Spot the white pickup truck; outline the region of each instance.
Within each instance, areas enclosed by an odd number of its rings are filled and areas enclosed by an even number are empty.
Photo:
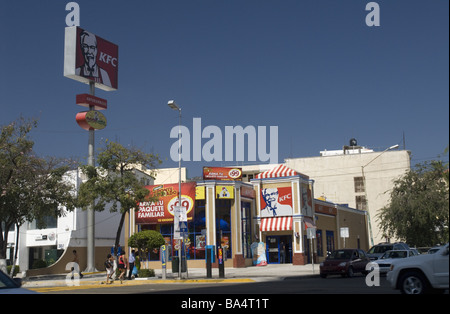
[[[394,289],[399,289],[404,294],[422,294],[432,292],[439,292],[449,288],[449,244],[447,244],[442,246],[435,254],[426,254],[415,256],[408,258],[395,260],[391,265],[390,271],[387,274],[387,279],[388,281]]]

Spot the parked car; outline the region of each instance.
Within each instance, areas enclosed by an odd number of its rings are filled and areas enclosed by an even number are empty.
[[[386,251],[391,250],[406,250],[410,249],[408,245],[405,243],[401,242],[397,242],[395,243],[381,243],[371,247],[367,252],[368,257],[372,260],[376,260],[382,256]]]
[[[404,294],[422,294],[434,291],[439,291],[441,292],[449,288],[449,243],[443,246],[434,254],[423,254],[404,259],[398,259],[392,262],[390,270],[387,274],[387,280],[394,289],[399,289]]]
[[[334,251],[326,258],[324,262],[320,263],[320,276],[325,279],[329,275],[335,274],[339,274],[344,277],[346,276],[353,277],[354,273],[362,272],[363,273],[367,273],[366,266],[370,261],[366,254],[363,250],[357,249],[342,249]]]
[[[11,278],[0,270],[0,294],[35,294],[36,292],[22,288],[21,287],[21,282],[19,279],[15,280]]]
[[[382,274],[386,274],[390,269],[391,263],[392,265],[393,260],[400,258],[407,258],[413,256],[420,255],[413,250],[389,250],[384,253],[379,259],[373,261],[373,263],[377,263],[379,267],[379,272]]]
[[[440,250],[441,246],[437,246],[430,248],[427,252],[427,254],[433,254]]]
[[[427,254],[430,248],[431,247],[418,247],[417,250],[418,250],[420,254]]]

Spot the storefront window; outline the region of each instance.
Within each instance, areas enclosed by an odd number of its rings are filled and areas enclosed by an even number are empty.
[[[326,230],[326,238],[327,248],[327,252],[331,252],[334,251],[334,232],[329,230]]]
[[[317,245],[317,255],[322,257],[323,255],[323,243],[322,234],[322,230],[317,229],[316,233]]]
[[[189,237],[185,244],[186,246],[187,259],[204,259],[205,257],[206,234],[205,211],[205,200],[199,200],[195,202],[195,207],[194,220],[188,224],[189,233]]]
[[[188,231],[189,229],[188,237],[183,245],[186,252],[187,259],[205,259],[206,228],[205,225],[205,200],[195,201],[195,206],[194,219],[188,223]],[[174,249],[173,230],[173,223],[168,224],[152,225],[141,225],[141,230],[155,230],[160,232],[165,239],[169,247],[169,260],[172,260],[172,256],[178,256],[178,250]],[[158,261],[160,258],[159,248],[149,253],[147,257],[149,261]]]
[[[251,203],[247,202],[241,202],[241,207],[242,213],[241,211],[242,223],[242,242],[243,252],[244,258],[250,258],[252,257],[251,252],[251,247],[250,247],[252,242],[251,233]]]
[[[51,228],[57,228],[57,217],[56,215],[54,216],[45,216],[41,218],[38,220],[32,220],[34,221],[28,223],[28,230],[48,229]]]
[[[226,249],[228,259],[231,258],[232,245],[231,228],[231,200],[216,200],[216,228],[217,232],[216,237],[216,244],[217,248],[220,245]]]

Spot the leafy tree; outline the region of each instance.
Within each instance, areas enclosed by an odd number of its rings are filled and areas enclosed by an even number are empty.
[[[164,245],[165,241],[163,237],[159,232],[152,230],[145,230],[134,234],[128,239],[128,244],[130,247],[137,248],[139,253],[147,253],[152,250],[158,248],[162,245]]]
[[[144,153],[135,147],[127,148],[118,143],[106,140],[105,146],[98,155],[97,159],[99,167],[87,166],[83,166],[83,171],[87,177],[87,181],[81,184],[78,196],[78,203],[81,208],[86,209],[91,205],[95,211],[103,211],[108,204],[111,204],[110,212],[121,212],[121,218],[117,230],[114,248],[114,253],[117,254],[121,233],[125,217],[130,210],[138,208],[138,203],[147,199],[149,192],[141,181],[136,177],[136,171],[141,167],[148,169],[154,169],[160,162],[158,156]]]
[[[17,229],[27,221],[37,220],[39,228],[45,228],[44,217],[49,216],[57,217],[64,214],[62,206],[66,206],[68,210],[74,210],[74,198],[72,194],[74,188],[65,177],[66,172],[70,169],[70,162],[52,158],[45,159],[36,157],[33,152],[34,142],[28,137],[31,130],[37,126],[36,120],[28,120],[22,117],[16,121],[1,127],[0,140],[0,260],[5,261],[8,239],[8,233],[15,225]],[[18,232],[16,242],[18,242]]]
[[[440,161],[432,161],[416,165],[415,169],[412,169],[401,178],[394,182],[394,187],[391,193],[390,204],[382,209],[378,216],[381,228],[387,237],[395,237],[405,241],[409,244],[416,246],[431,246],[440,243],[445,243],[449,241],[449,199],[448,168]]]

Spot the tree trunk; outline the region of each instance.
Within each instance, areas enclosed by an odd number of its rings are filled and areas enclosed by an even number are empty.
[[[19,229],[20,227],[17,223],[16,225],[16,240],[14,250],[14,256],[12,265],[10,273],[10,277],[12,278],[14,274],[15,266],[17,259],[18,252],[19,238]]]
[[[120,222],[117,230],[115,242],[114,251],[114,255],[117,256],[118,246],[119,248],[120,237],[122,230],[125,218],[127,211],[126,211],[122,213]]]

